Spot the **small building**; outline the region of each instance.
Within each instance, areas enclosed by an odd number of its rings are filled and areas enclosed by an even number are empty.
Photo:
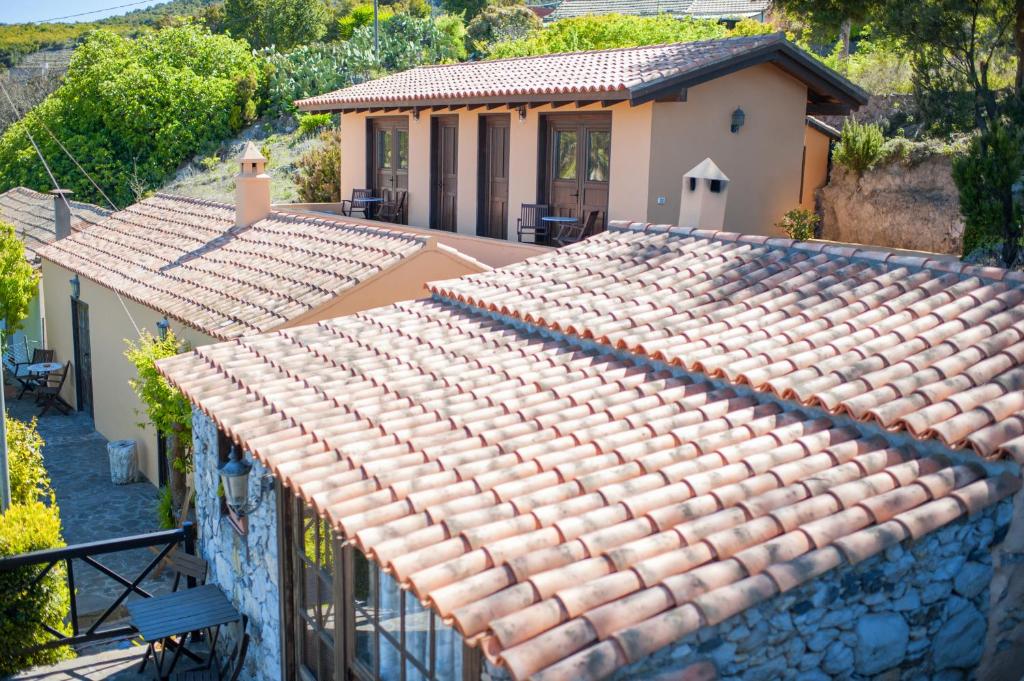
[[[603,235],[505,268],[429,285],[432,297],[205,347],[160,362],[160,369],[195,404],[196,505],[201,547],[215,581],[250,619],[253,679],[396,679],[590,681],[598,679],[1013,678],[1024,666],[1022,618],[1024,511],[1020,463],[1024,461],[1024,274],[961,264],[956,259],[645,223],[613,223]],[[234,500],[247,522],[239,528],[217,494],[219,464],[239,457],[252,462],[247,497]],[[729,181],[710,161],[686,174],[699,183]],[[719,209],[703,199],[687,215]]]
[[[71,405],[94,416],[96,429],[110,440],[130,439],[137,441],[141,472],[153,483],[163,483],[167,467],[161,463],[164,444],[144,421],[141,405],[129,383],[136,369],[124,356],[127,340],[168,327],[193,347],[353,313],[401,300],[423,297],[427,280],[489,270],[486,260],[501,265],[541,252],[539,248],[487,242],[470,257],[429,232],[407,228],[395,229],[270,205],[270,177],[263,172],[265,160],[253,144],[248,143],[236,183],[236,206],[162,193],[119,211],[97,224],[39,250],[42,261],[48,338],[58,360],[73,362],[63,395]]]
[[[23,187],[16,187],[0,194],[0,221],[13,225],[17,235],[24,245],[26,258],[38,269],[41,265],[37,250],[43,246],[89,225],[96,224],[112,212],[92,204],[67,199],[72,192],[63,192],[63,197],[53,192],[46,194]],[[42,285],[40,281],[40,294],[31,301],[28,315],[24,321],[22,329],[27,343],[28,356],[31,357],[31,350],[45,347],[45,326],[41,301]]]
[[[543,18],[547,22],[590,15],[619,14],[637,16],[655,16],[667,14],[676,18],[687,17],[718,20],[731,25],[743,19],[752,19],[758,21],[765,21],[771,8],[771,0],[562,0],[554,11]]]
[[[423,227],[515,241],[523,204],[545,204],[553,215],[584,219],[596,210],[599,231],[609,219],[641,219],[656,223],[674,224],[678,214],[682,173],[710,156],[732,180],[733,195],[726,224],[742,233],[775,234],[775,223],[790,209],[808,205],[823,176],[815,171],[828,165],[828,145],[814,144],[818,131],[807,126],[807,115],[849,112],[866,102],[866,93],[777,34],[676,44],[422,67],[296,102],[300,110],[340,112],[342,145],[341,186],[343,198],[359,188],[408,191],[408,223]]]

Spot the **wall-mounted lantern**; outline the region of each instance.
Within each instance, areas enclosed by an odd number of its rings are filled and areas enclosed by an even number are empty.
[[[739,106],[731,113],[731,122],[730,129],[732,133],[736,134],[745,123],[745,113]]]
[[[525,121],[527,113],[526,106],[522,105],[517,108],[518,119],[522,122]]]
[[[78,300],[80,296],[80,279],[76,273],[69,281],[71,289],[71,295],[73,299]]]
[[[233,513],[240,518],[244,518],[254,512],[259,506],[265,494],[273,488],[273,478],[268,473],[261,478],[256,499],[249,499],[249,477],[253,464],[249,461],[243,459],[237,446],[232,446],[229,459],[217,469],[221,479],[226,503]]]
[[[168,319],[165,317],[157,322],[156,326],[158,331],[158,335],[160,339],[166,338],[169,328],[170,324]]]
[[[412,110],[412,116],[413,120],[417,120],[417,122],[420,118],[420,111],[419,107],[413,107]]]

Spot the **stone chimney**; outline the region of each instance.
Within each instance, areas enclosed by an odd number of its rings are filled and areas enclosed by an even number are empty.
[[[236,178],[236,226],[247,227],[267,217],[271,209],[271,179],[265,172],[266,159],[253,142],[249,140],[240,159],[240,171]]]
[[[54,205],[55,235],[57,240],[63,239],[71,234],[71,223],[72,217],[69,205],[70,198],[73,194],[72,190],[56,189],[49,192],[54,198]]]
[[[683,175],[679,222],[679,226],[718,230],[724,229],[729,179],[709,157]]]

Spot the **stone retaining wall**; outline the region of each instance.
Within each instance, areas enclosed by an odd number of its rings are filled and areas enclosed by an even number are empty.
[[[201,555],[209,562],[208,583],[215,583],[226,593],[236,607],[250,618],[248,629],[251,637],[244,672],[241,678],[253,681],[281,681],[281,665],[278,550],[276,505],[272,493],[249,518],[247,535],[243,536],[234,530],[227,518],[221,515],[220,500],[217,494],[219,483],[217,472],[218,456],[218,440],[216,425],[197,409],[193,411],[196,515]],[[223,627],[218,647],[224,656],[237,645],[236,627]],[[250,478],[250,498],[255,498],[259,480],[267,471],[255,461]]]
[[[993,573],[991,547],[1005,538],[1013,511],[1009,498],[977,516],[961,520],[932,533],[917,542],[906,542],[859,564],[836,569],[799,588],[747,610],[715,626],[706,627],[636,663],[621,669],[612,678],[617,681],[647,679],[669,670],[697,669],[711,661],[723,681],[772,681],[783,678],[804,681],[887,679],[952,681],[976,677],[971,672],[982,660],[988,626],[989,588]],[[491,681],[509,680],[507,672],[488,663],[486,672]]]

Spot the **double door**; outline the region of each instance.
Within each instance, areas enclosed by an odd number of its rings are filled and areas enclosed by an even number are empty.
[[[591,211],[599,211],[599,219],[595,230],[603,229],[608,207],[611,143],[611,115],[607,114],[549,115],[546,120],[546,198],[553,215],[577,217],[582,223]]]
[[[371,119],[371,178],[375,194],[380,197],[383,190],[408,190],[409,154],[409,138],[408,121],[403,117],[384,117]]]

